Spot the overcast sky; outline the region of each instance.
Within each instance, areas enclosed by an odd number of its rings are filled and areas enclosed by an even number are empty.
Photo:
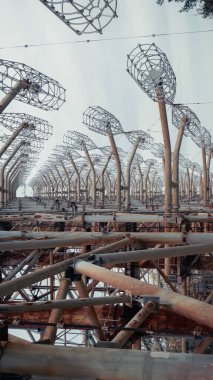
[[[202,33],[150,38],[141,37],[116,41],[107,41],[39,47],[0,49],[1,58],[25,63],[60,82],[67,91],[66,97],[67,101],[58,111],[44,111],[14,100],[5,112],[25,112],[47,120],[54,126],[54,134],[46,145],[45,151],[41,155],[39,166],[48,156],[55,145],[62,142],[64,133],[68,130],[77,130],[90,136],[98,146],[108,145],[108,138],[89,131],[82,123],[82,113],[90,106],[99,105],[114,114],[120,121],[125,131],[136,129],[149,132],[158,143],[162,138],[157,105],[146,95],[126,72],[127,55],[136,47],[138,43],[145,44],[154,42],[167,56],[177,77],[177,89],[175,103],[206,102],[213,102],[213,87],[212,70],[213,54],[212,33]],[[186,13],[178,13],[179,6],[172,3],[159,7],[154,0],[118,0],[118,18],[113,20],[104,31],[102,36],[94,34],[78,36],[37,0],[0,0],[1,9],[0,18],[0,47],[53,42],[76,41],[89,39],[118,37],[162,33],[182,32],[212,29],[212,20],[204,20],[194,12]],[[188,105],[199,117],[203,126],[213,131],[212,119],[213,113],[213,104],[207,105]],[[193,161],[201,162],[201,152],[189,138],[184,138],[182,153]],[[130,146],[124,136],[116,136],[116,143],[128,151]],[[171,123],[170,111],[168,108],[168,114],[170,125],[170,131],[173,147],[177,130]],[[145,159],[153,156],[144,150],[142,154]]]

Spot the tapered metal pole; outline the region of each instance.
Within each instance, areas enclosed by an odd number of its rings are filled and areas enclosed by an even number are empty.
[[[65,165],[63,161],[61,159],[60,161],[62,166],[66,177],[67,179],[67,198],[69,202],[70,200],[71,191],[70,182],[70,177],[67,170]]]
[[[108,135],[110,143],[112,148],[112,152],[115,159],[116,165],[116,207],[118,211],[121,210],[121,170],[121,164],[119,155],[117,149],[113,134],[111,131]]]
[[[148,195],[148,185],[149,175],[151,168],[152,164],[150,163],[148,167],[145,179],[145,191],[146,205],[147,203],[149,198]]]
[[[68,156],[70,160],[76,175],[77,182],[76,191],[76,199],[77,203],[80,203],[80,174],[74,161],[71,154],[69,153],[68,152]]]
[[[20,80],[10,91],[0,102],[0,114],[3,112],[10,103],[22,89],[26,89],[29,84],[27,80]]]
[[[206,154],[206,150],[204,144],[201,149],[202,149],[202,154],[203,170],[203,206],[206,207],[207,207],[208,202],[207,195],[208,180],[207,177],[207,169]]]
[[[126,170],[126,187],[127,185],[126,194],[126,207],[127,211],[129,211],[131,206],[130,195],[130,173],[132,162],[134,158],[136,152],[141,139],[140,137],[139,137],[134,144],[128,160]]]
[[[143,176],[139,162],[137,163],[140,179],[140,201],[143,205],[144,201],[144,195],[143,180]]]
[[[180,150],[184,132],[185,127],[188,122],[188,118],[184,117],[183,117],[180,122],[174,150],[173,155],[172,176],[173,185],[172,192],[172,198],[173,212],[176,213],[178,212],[180,206],[179,201],[179,158]]]
[[[156,88],[156,93],[157,97],[161,123],[165,152],[165,212],[166,216],[171,213],[172,199],[172,183],[171,162],[171,144],[170,139],[168,122],[167,118],[166,107],[165,102],[163,98],[164,94],[163,93],[163,87],[160,83]]]
[[[13,164],[9,169],[6,174],[5,179],[5,187],[6,195],[5,193],[6,201],[8,201],[10,197],[9,188],[9,178],[10,174],[14,173],[13,172],[14,167],[15,168],[19,161],[23,156],[22,154],[18,157],[17,158]]]
[[[0,206],[1,208],[4,204],[4,182],[5,184],[4,177],[4,173],[7,166],[12,159],[18,151],[22,145],[26,144],[25,143],[24,141],[21,141],[15,148],[9,156],[2,166],[0,170],[0,186],[1,190],[0,195]]]
[[[84,150],[87,161],[91,170],[92,176],[92,201],[93,207],[96,207],[96,174],[94,166],[89,154],[88,150],[86,146],[84,146]]]
[[[63,179],[60,172],[57,167],[56,165],[54,166],[60,180],[61,186],[61,201],[63,198],[63,192],[64,184]]]
[[[101,173],[101,185],[102,189],[101,198],[101,207],[104,208],[105,198],[105,182],[104,178],[106,170],[110,161],[112,157],[112,152],[108,157],[105,165]]]
[[[29,124],[27,123],[23,123],[19,125],[19,126],[12,134],[7,140],[3,146],[1,147],[0,152],[0,159],[4,153],[16,138],[24,128],[28,128],[29,126]]]

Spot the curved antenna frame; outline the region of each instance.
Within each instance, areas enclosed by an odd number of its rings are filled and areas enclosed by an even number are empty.
[[[20,84],[21,84],[17,89],[15,96],[15,99],[39,108],[46,110],[58,110],[65,101],[65,90],[57,81],[26,65],[26,64],[0,59],[0,88],[4,93],[9,94],[13,88],[15,88]]]
[[[153,43],[151,44],[140,44],[134,49],[131,52],[127,57],[127,71],[140,87],[153,101],[158,102],[159,98],[156,94],[156,87],[163,85],[162,86],[161,97],[165,102],[169,104],[173,103],[175,97],[176,89],[176,78],[171,66],[165,54]]]
[[[99,106],[90,107],[83,113],[83,123],[91,130],[100,134],[105,135],[107,136],[110,132],[114,135],[121,134],[124,132],[120,122],[115,116],[101,107]]]
[[[100,1],[88,0],[81,1],[75,0],[76,1],[68,0],[40,0],[40,2],[48,8],[52,12],[71,29],[78,35],[94,33],[98,33],[102,34],[103,29],[111,22],[113,18],[117,17],[116,11],[117,7],[117,0],[104,0]],[[83,5],[82,3],[87,3]]]

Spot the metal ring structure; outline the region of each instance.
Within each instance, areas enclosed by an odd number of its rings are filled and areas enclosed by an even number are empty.
[[[50,0],[40,0],[40,2],[48,8],[52,12],[71,29],[78,35],[96,33],[102,34],[105,27],[117,16],[116,12],[117,8],[117,0]]]
[[[58,110],[62,105],[65,101],[65,90],[57,81],[22,63],[0,59],[0,88],[4,93],[8,94],[19,82],[23,81],[24,85],[22,89],[16,95],[15,99],[39,108],[46,110]]]
[[[158,100],[156,93],[156,87],[162,87],[161,96],[165,103],[172,104],[174,100],[176,91],[176,78],[171,66],[165,54],[153,43],[151,44],[140,44],[127,55],[127,71],[140,87],[153,101],[157,102]]]
[[[83,151],[85,148],[85,147],[89,150],[97,149],[97,147],[95,144],[88,136],[76,131],[67,131],[64,135],[63,142],[71,148],[81,150],[79,151]]]
[[[144,150],[150,149],[153,143],[154,143],[154,139],[146,132],[144,132],[140,130],[137,130],[133,131],[125,132],[125,134],[128,140],[133,144],[135,144],[136,143],[138,139],[140,139],[139,143],[138,148]]]
[[[188,121],[184,129],[184,134],[185,136],[189,136],[193,139],[194,138],[192,137],[197,138],[200,133],[200,130],[201,126],[200,121],[196,115],[188,106],[182,105],[177,104],[172,107],[172,121],[173,125],[177,128],[179,128],[180,122],[182,118],[187,117]]]
[[[90,107],[83,113],[83,123],[91,130],[98,133],[104,135],[109,135],[107,134],[111,133],[114,135],[120,134],[124,132],[122,127],[118,119],[112,114],[101,107],[99,106]]]
[[[51,136],[53,131],[53,127],[49,124],[49,122],[34,116],[23,113],[2,113],[0,116],[0,124],[4,126],[6,128],[11,131],[14,131],[20,124],[25,123],[29,125],[29,130],[33,131],[36,138],[45,139],[43,140],[48,140],[50,136]]]

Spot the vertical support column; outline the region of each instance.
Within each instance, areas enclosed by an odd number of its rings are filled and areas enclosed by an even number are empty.
[[[104,179],[105,173],[112,156],[112,152],[108,157],[105,165],[101,173],[101,185],[102,189],[101,198],[101,207],[104,208],[105,198],[105,183]]]
[[[86,157],[88,163],[92,174],[92,199],[93,207],[96,207],[96,174],[94,166],[89,154],[88,150],[86,146],[84,146],[84,150]]]
[[[61,278],[60,281],[60,285],[57,293],[56,300],[61,300],[66,298],[68,292],[70,281],[68,278]],[[47,340],[51,343],[49,344],[54,344],[56,338],[57,328],[56,326],[47,326],[44,334],[42,338],[42,340]],[[63,309],[52,309],[48,322],[48,323],[57,324],[59,321],[63,312]]]
[[[120,211],[121,209],[121,164],[120,159],[115,142],[113,135],[111,131],[108,135],[112,149],[113,155],[115,159],[116,163],[116,205],[117,211]]]
[[[203,206],[206,207],[207,207],[208,202],[207,195],[207,188],[208,184],[207,177],[207,169],[206,154],[206,150],[204,145],[202,145],[202,154],[203,170]]]
[[[172,184],[171,163],[171,147],[169,131],[165,102],[163,99],[164,94],[163,93],[163,87],[160,82],[156,88],[156,93],[157,97],[161,123],[162,129],[163,138],[165,150],[165,214],[166,216],[170,214],[171,213],[172,199]]]
[[[126,187],[127,185],[126,194],[126,210],[129,211],[130,211],[131,202],[130,199],[130,175],[131,165],[135,155],[137,149],[140,141],[140,137],[138,137],[138,138],[134,145],[133,144],[133,148],[127,163],[126,172]]]
[[[172,192],[172,196],[173,212],[176,213],[178,212],[180,206],[179,203],[179,158],[180,150],[184,132],[184,129],[188,121],[189,120],[185,117],[181,119],[178,131],[178,133],[174,150],[173,155],[172,175],[173,185]]]
[[[5,169],[9,163],[15,155],[20,148],[25,142],[21,141],[15,148],[8,158],[7,159],[2,166],[0,170],[0,185],[1,189],[0,194],[0,206],[1,208],[4,204],[4,186],[5,188],[4,181],[4,175]]]
[[[99,340],[105,340],[105,337],[101,329],[101,326],[99,321],[98,318],[97,314],[93,305],[89,305],[91,306],[86,307],[87,313],[92,324],[100,327],[100,329],[95,330],[96,335]],[[86,298],[90,296],[89,295],[87,288],[83,282],[81,278],[79,281],[74,281],[75,285],[80,297],[82,298]]]
[[[77,182],[76,189],[76,199],[77,203],[80,203],[80,174],[75,163],[71,154],[69,153],[68,152],[68,156],[70,160],[76,175]]]

